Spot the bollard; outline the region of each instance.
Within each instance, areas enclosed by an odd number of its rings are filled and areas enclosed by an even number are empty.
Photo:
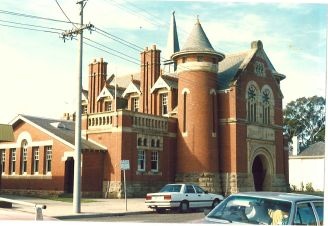
[[[35,220],[38,221],[43,220],[43,214],[42,210],[45,209],[46,209],[46,205],[35,205],[36,213]]]

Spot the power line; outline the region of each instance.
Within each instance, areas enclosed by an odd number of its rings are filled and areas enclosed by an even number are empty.
[[[47,30],[42,29],[44,30],[39,29],[31,28],[16,26],[13,25],[3,24],[0,23],[0,26],[13,28],[26,30],[35,31],[48,33],[61,34],[61,33]]]
[[[57,4],[61,11],[70,23],[76,28],[78,27],[69,19],[69,18],[60,5],[57,0],[55,0],[56,4]]]
[[[0,19],[1,23],[2,22],[13,24],[19,25],[32,27],[43,28],[47,29],[60,31],[64,31],[64,29],[49,27],[37,25],[30,24],[24,23],[16,22],[5,20]]]
[[[89,46],[99,50],[107,53],[114,56],[124,60],[130,62],[134,64],[138,65],[140,64],[135,62],[120,56],[108,51],[98,47],[89,43],[84,42],[85,44]]]
[[[118,37],[103,30],[97,27],[95,27],[95,32],[96,32],[115,41],[116,41],[131,48],[132,49],[136,50],[137,51],[142,51],[143,49],[143,48],[135,44]]]
[[[33,19],[37,19],[50,21],[64,23],[69,23],[71,22],[56,19],[44,17],[37,16],[26,14],[20,13],[4,10],[0,10],[0,13],[5,14],[16,16],[24,17]],[[79,23],[75,23],[73,24],[77,24]]]
[[[105,51],[104,49],[98,48],[99,49],[106,52],[118,57],[122,59],[127,60],[131,62],[139,65],[139,63],[135,63],[138,62],[139,62],[139,60],[126,54],[111,48],[104,45],[98,42],[92,40],[88,38],[85,37],[83,38],[93,43],[103,47],[104,48],[105,48],[112,51],[120,54],[124,56],[133,60],[137,61],[135,62],[130,60],[117,55],[112,53],[112,52]],[[93,45],[92,47],[94,47]]]

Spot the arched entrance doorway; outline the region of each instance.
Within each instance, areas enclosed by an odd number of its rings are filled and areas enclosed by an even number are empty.
[[[73,157],[68,157],[66,161],[65,162],[65,182],[64,189],[65,193],[73,193],[74,175],[74,161]]]
[[[268,166],[268,162],[265,156],[260,154],[254,158],[252,166],[252,172],[254,184],[255,191],[260,191],[267,190],[269,185],[268,183],[269,175],[270,172]]]

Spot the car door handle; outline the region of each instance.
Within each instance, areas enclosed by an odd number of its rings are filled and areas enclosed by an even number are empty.
[[[200,197],[202,195],[199,194],[198,196]]]
[[[188,194],[187,194],[184,196],[188,196]]]

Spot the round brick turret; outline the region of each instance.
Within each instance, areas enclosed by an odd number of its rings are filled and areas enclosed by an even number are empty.
[[[177,71],[179,80],[178,87],[178,121],[179,126],[177,144],[178,142],[177,159],[177,180],[187,181],[186,177],[189,178],[201,177],[205,174],[211,173],[218,174],[219,167],[218,160],[217,125],[217,99],[216,92],[218,84],[217,78],[218,68],[218,62],[224,59],[224,55],[214,50],[207,38],[198,19],[183,49],[177,53],[173,54],[172,58],[177,64]],[[200,180],[190,179],[196,182],[200,182]]]

